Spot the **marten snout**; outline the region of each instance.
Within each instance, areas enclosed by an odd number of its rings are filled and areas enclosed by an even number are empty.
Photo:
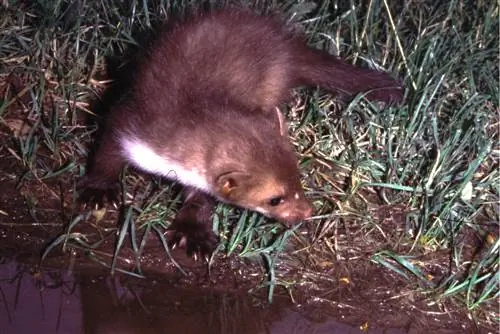
[[[285,225],[290,227],[312,216],[312,208],[308,201],[294,201],[294,203],[285,204],[282,208],[277,209],[276,211],[272,212],[272,216],[276,219],[280,221]]]

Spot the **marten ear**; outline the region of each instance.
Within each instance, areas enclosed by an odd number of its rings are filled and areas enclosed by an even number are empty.
[[[287,125],[285,118],[281,112],[278,107],[275,107],[273,111],[270,113],[271,121],[273,122],[273,126],[278,130],[281,136],[287,136],[288,132]]]
[[[243,188],[247,181],[250,177],[250,175],[246,173],[237,171],[232,171],[219,175],[216,180],[217,193],[224,198],[230,199],[234,197],[235,193]]]

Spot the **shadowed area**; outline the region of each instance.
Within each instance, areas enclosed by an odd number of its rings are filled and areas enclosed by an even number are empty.
[[[0,267],[0,288],[2,299],[0,306],[0,327],[3,333],[164,333],[241,333],[271,333],[275,334],[298,333],[407,333],[405,329],[384,329],[376,328],[365,331],[350,325],[325,317],[323,321],[315,321],[308,317],[306,312],[301,312],[291,306],[287,298],[277,296],[273,304],[268,305],[245,294],[229,293],[211,290],[179,288],[160,278],[143,280],[122,276],[108,276],[96,270],[88,270],[84,273],[59,269],[41,268],[4,258]]]

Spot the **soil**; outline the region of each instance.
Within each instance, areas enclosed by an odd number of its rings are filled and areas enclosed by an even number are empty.
[[[42,262],[41,255],[48,245],[64,231],[70,218],[66,200],[69,191],[61,180],[52,183],[42,182],[35,177],[25,180],[19,188],[17,182],[23,174],[18,159],[6,150],[7,145],[0,145],[0,334],[10,333],[248,333],[494,333],[495,328],[478,328],[459,307],[430,304],[417,293],[418,287],[405,289],[408,283],[369,262],[367,258],[339,261],[322,261],[315,270],[304,268],[300,263],[281,269],[283,281],[289,278],[296,283],[286,288],[278,285],[269,304],[267,287],[261,285],[266,274],[260,262],[232,256],[218,256],[208,270],[205,262],[186,257],[184,249],[175,249],[171,254],[183,269],[184,274],[165,255],[160,243],[148,242],[148,247],[140,261],[142,278],[112,270],[93,260],[85,250],[69,247],[65,252],[59,247],[54,248]],[[101,258],[112,258],[115,237],[111,237],[99,250]],[[125,249],[119,255],[120,269],[134,263],[133,254]]]

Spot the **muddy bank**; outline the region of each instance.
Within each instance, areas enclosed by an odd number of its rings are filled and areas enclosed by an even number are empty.
[[[97,269],[73,272],[63,269],[43,268],[27,263],[21,263],[12,258],[8,259],[4,257],[0,269],[0,286],[3,301],[0,307],[0,333],[7,333],[176,333],[315,333],[405,333],[409,331],[404,328],[381,329],[374,328],[364,331],[354,326],[335,321],[331,318],[317,323],[307,316],[307,311],[293,306],[287,296],[276,295],[271,305],[267,304],[264,299],[242,292],[225,292],[194,287],[179,287],[159,277],[150,277],[146,280],[123,275],[110,276]]]
[[[400,292],[403,282],[365,260],[328,262],[321,271],[323,284],[316,284],[300,262],[291,260],[288,268],[279,268],[290,281],[284,280],[275,288],[272,304],[268,302],[265,267],[256,259],[244,259],[237,256],[219,256],[208,271],[205,263],[188,258],[183,249],[177,249],[171,253],[179,265],[185,270],[183,274],[170,260],[158,242],[148,241],[148,247],[141,259],[141,278],[118,272],[110,276],[110,268],[102,265],[85,250],[70,248],[63,252],[61,247],[54,248],[40,266],[40,255],[50,242],[64,231],[71,218],[71,209],[60,199],[69,197],[68,187],[59,187],[55,184],[50,188],[35,178],[24,182],[21,188],[16,188],[19,169],[13,168],[16,162],[6,158],[0,166],[0,275],[0,334],[47,333],[261,333],[487,333],[487,330],[476,328],[473,323],[455,309],[444,309]],[[112,260],[116,237],[116,226],[112,228],[99,250],[93,250],[107,266]],[[134,253],[125,246],[119,254],[119,268],[135,268]],[[75,232],[90,235],[106,230],[100,221],[98,228],[83,223]],[[348,277],[350,281],[347,285],[343,280]],[[53,189],[62,189],[60,194]]]
[[[400,302],[413,296],[397,296],[397,283],[374,266],[359,266],[354,263],[346,270],[351,271],[350,278],[357,283],[344,285],[332,276],[328,284],[312,288],[299,278],[287,289],[277,285],[270,305],[263,278],[266,274],[261,264],[254,260],[242,259],[236,256],[217,258],[209,272],[205,263],[187,257],[183,249],[177,249],[172,253],[176,260],[184,269],[185,274],[175,267],[160,248],[150,247],[142,260],[142,278],[120,273],[110,274],[110,268],[88,258],[88,253],[75,250],[63,253],[60,247],[53,250],[47,259],[40,264],[40,255],[45,247],[64,230],[65,218],[57,208],[48,205],[31,212],[25,200],[15,192],[14,183],[4,178],[3,190],[0,194],[0,242],[0,334],[21,333],[213,333],[335,333],[488,333],[476,327],[463,316],[415,301]],[[125,250],[121,255],[120,267],[133,262]],[[101,257],[111,259],[113,244],[101,251]],[[381,291],[391,291],[390,295],[381,295]],[[339,269],[347,264],[337,263]]]

